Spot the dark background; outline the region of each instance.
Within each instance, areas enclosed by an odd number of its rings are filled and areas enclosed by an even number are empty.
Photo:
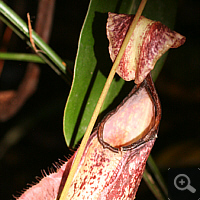
[[[199,10],[200,6],[200,2],[197,0],[188,1],[184,0],[180,0],[178,4],[177,17],[174,30],[187,37],[186,42],[181,48],[171,50],[162,71],[159,76],[156,82],[157,89],[162,105],[162,111],[163,115],[160,127],[159,136],[152,151],[152,154],[167,183],[167,169],[174,167],[198,167],[200,164],[200,138],[199,134],[200,130],[200,119],[199,115],[200,109],[200,57],[199,53],[200,41],[199,37],[200,33],[200,14]],[[41,65],[41,72],[40,81],[36,93],[30,98],[19,112],[13,118],[6,122],[0,124],[0,139],[1,141],[12,128],[24,128],[27,119],[36,118],[41,114],[45,113],[45,117],[37,122],[34,126],[28,128],[18,142],[8,148],[0,159],[0,199],[12,199],[12,194],[16,195],[24,188],[26,188],[26,183],[32,183],[37,175],[41,178],[41,169],[48,171],[48,167],[52,167],[52,163],[57,162],[59,158],[65,161],[69,153],[63,136],[62,125],[63,111],[70,87],[46,65]],[[50,41],[50,45],[61,58],[74,61],[76,54],[79,34],[87,9],[89,1],[84,1],[78,0],[72,1],[58,0],[56,4],[53,27]],[[0,90],[16,89],[20,81],[24,74],[26,63],[16,62],[6,62],[6,64],[0,82]],[[26,19],[26,12],[30,12],[34,24],[38,1],[29,1],[23,0],[13,1],[4,1],[24,19]],[[22,52],[26,52],[29,47],[14,34],[13,34],[9,51]],[[148,199],[155,199],[153,195],[142,180],[141,186],[138,191],[137,198],[140,199],[148,197]],[[4,29],[4,24],[0,26]]]
[[[200,195],[199,178],[200,180],[200,168],[170,168],[168,171],[168,182],[169,196],[170,200],[175,200],[179,199],[183,200],[194,199],[199,199]],[[196,189],[194,193],[190,188],[190,186]],[[185,181],[181,183],[181,180]],[[176,183],[176,187],[174,186]]]

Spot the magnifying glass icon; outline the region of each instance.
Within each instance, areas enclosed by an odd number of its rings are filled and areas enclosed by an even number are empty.
[[[189,185],[191,184],[190,178],[185,174],[180,174],[176,176],[174,180],[174,185],[177,189],[182,191],[187,190],[188,190],[192,193],[195,193],[196,191],[196,190],[193,186]]]

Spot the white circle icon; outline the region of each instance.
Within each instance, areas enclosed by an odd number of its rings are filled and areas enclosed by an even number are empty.
[[[195,193],[196,191],[196,190],[192,185],[191,187],[191,182],[189,177],[185,174],[180,174],[176,176],[174,180],[174,185],[178,190],[185,191],[183,190],[188,190],[192,193]]]

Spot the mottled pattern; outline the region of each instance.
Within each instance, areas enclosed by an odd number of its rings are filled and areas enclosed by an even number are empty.
[[[147,75],[154,67],[158,59],[170,48],[176,48],[182,45],[185,41],[185,37],[171,30],[166,26],[162,24],[159,22],[154,22],[148,31],[148,33],[144,39],[142,45],[140,49],[140,59],[139,57],[138,67],[136,71],[135,83],[138,84],[142,82],[143,80]]]
[[[91,136],[79,166],[71,187],[68,194],[67,199],[72,200],[80,199],[78,200],[89,199],[93,200],[97,199],[101,200],[105,199],[107,200],[114,199],[133,199],[140,183],[147,159],[155,140],[151,140],[137,148],[126,152],[116,153],[102,147],[98,141],[96,131]],[[26,190],[26,192],[17,200],[55,200],[62,190],[68,174],[71,163],[74,158],[74,156],[56,172],[46,176],[37,184]]]
[[[108,185],[104,189],[98,199],[100,200],[104,199],[108,200],[113,199],[113,200],[126,199],[126,200],[130,199],[134,199],[135,196],[138,189],[138,187],[142,178],[142,175],[144,171],[147,159],[155,141],[156,140],[151,140],[146,143],[135,149],[130,151],[127,151],[122,157],[118,165],[117,172],[117,176],[111,177],[111,180]]]
[[[106,200],[115,199],[132,199],[135,195],[138,187],[141,180],[145,165],[147,159],[155,140],[151,140],[137,148],[129,151],[118,153],[113,152],[108,149],[104,149],[99,143],[95,132],[95,134],[87,147],[85,152],[79,168],[71,186],[68,194],[67,199],[97,199],[101,200],[106,199]]]
[[[99,142],[97,135],[98,128],[90,137],[71,186],[69,190],[68,195],[66,198],[71,200],[82,199],[100,200],[104,199],[108,200],[113,199],[133,199],[137,191],[145,167],[146,161],[155,141],[155,139],[150,140],[136,147],[126,151],[113,152],[109,149],[103,147]],[[129,95],[125,103],[118,107],[116,112],[105,122],[103,133],[104,139],[112,145],[122,146],[128,143],[133,143],[133,138],[136,138],[140,135],[148,134],[148,127],[155,115],[154,106],[144,86],[133,95]],[[42,199],[55,200],[60,195],[69,172],[71,165],[76,154],[56,172],[46,176],[36,185],[27,190],[18,200],[44,200]]]
[[[152,24],[150,23],[154,22],[141,16],[128,44],[125,52],[120,62],[117,72],[123,79],[127,81],[134,80],[137,67],[138,64],[139,54],[140,53],[137,47],[142,45],[143,37],[145,37],[145,34],[148,29],[148,24]],[[129,27],[134,17],[134,15],[117,14],[113,13],[109,13],[108,16],[106,29],[107,31],[107,35],[109,42],[109,50],[110,56],[113,62],[118,54]]]
[[[123,79],[127,81],[134,80],[136,84],[140,84],[144,79],[149,72],[153,69],[156,62],[169,48],[176,48],[182,45],[185,41],[185,37],[181,35],[174,31],[172,31],[164,25],[159,22],[153,21],[141,16],[137,24],[118,67],[117,72]],[[111,59],[114,61],[120,49],[129,27],[135,15],[117,14],[113,13],[109,13],[107,23],[107,35],[109,42],[109,51]]]

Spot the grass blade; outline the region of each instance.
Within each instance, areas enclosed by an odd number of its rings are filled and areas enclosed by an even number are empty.
[[[33,31],[32,32],[32,37],[34,41],[36,46],[44,53],[39,52],[38,54],[41,58],[46,63],[59,75],[64,76],[68,83],[70,84],[71,82],[71,77],[72,76],[67,73],[67,69],[64,62],[47,44]],[[26,40],[27,44],[32,48],[32,46],[29,40],[29,32],[27,24],[10,8],[1,0],[0,3],[0,19],[16,33],[21,39]]]

